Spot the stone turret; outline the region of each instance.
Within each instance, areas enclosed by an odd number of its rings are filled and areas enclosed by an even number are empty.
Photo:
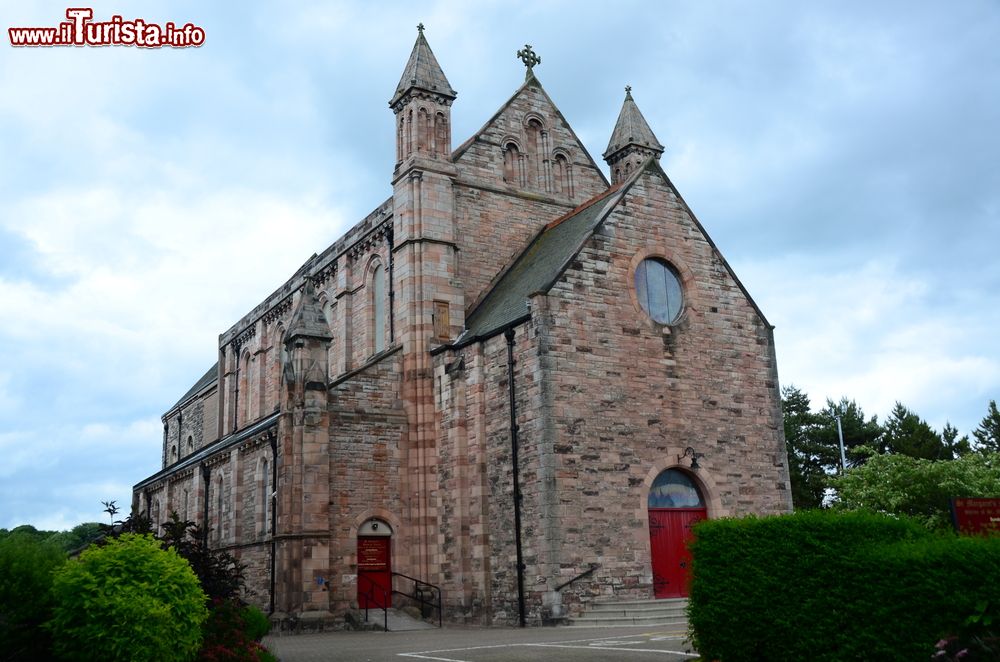
[[[631,94],[631,86],[626,86],[626,97],[607,148],[603,155],[610,168],[612,185],[620,183],[646,159],[651,156],[659,159],[665,148],[658,141],[637,106]]]
[[[411,157],[425,157],[434,159],[449,160],[451,153],[450,106],[458,94],[452,88],[436,59],[423,33],[423,25],[419,23],[417,38],[396,90],[389,104],[396,116],[397,144],[397,169],[402,162]]]

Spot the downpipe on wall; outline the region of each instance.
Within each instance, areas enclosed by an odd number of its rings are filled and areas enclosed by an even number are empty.
[[[524,628],[526,624],[524,589],[524,569],[521,534],[521,505],[522,497],[519,478],[519,461],[518,456],[519,446],[516,403],[515,397],[514,368],[515,362],[513,353],[515,342],[515,333],[513,327],[509,327],[504,333],[507,344],[507,369],[509,400],[514,506],[515,532],[519,625]]]

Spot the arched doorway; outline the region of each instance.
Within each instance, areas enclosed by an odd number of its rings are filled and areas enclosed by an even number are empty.
[[[392,587],[391,546],[392,529],[388,523],[377,519],[369,519],[359,527],[357,541],[358,604],[360,609],[390,607]]]
[[[678,469],[667,469],[658,475],[651,486],[648,498],[648,508],[651,558],[654,592],[656,598],[684,597],[688,596],[690,556],[687,546],[692,537],[691,527],[697,522],[707,517],[707,510],[700,490],[688,474]]]

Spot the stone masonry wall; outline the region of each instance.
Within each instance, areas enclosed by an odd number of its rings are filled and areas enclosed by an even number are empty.
[[[381,358],[333,386],[330,393],[330,539],[330,609],[338,612],[356,603],[357,546],[357,527],[373,516],[388,521],[393,528],[392,557],[394,569],[408,574],[407,551],[408,544],[407,515],[412,506],[410,494],[404,494],[405,473],[402,446],[406,433],[406,419],[400,399],[401,354],[397,351]]]
[[[557,464],[563,563],[572,567],[601,563],[590,584],[574,585],[565,590],[563,600],[571,604],[597,598],[652,597],[646,500],[653,477],[670,466],[689,467],[690,459],[679,461],[686,446],[704,455],[694,476],[705,494],[710,516],[788,512],[790,506],[772,332],[665,180],[648,170],[545,298],[548,339],[538,347],[551,367],[554,450]],[[656,324],[640,309],[633,289],[634,269],[641,259],[652,255],[666,259],[682,273],[685,310],[673,327]]]
[[[509,260],[544,225],[607,188],[606,181],[562,116],[538,83],[526,85],[471,139],[454,153],[458,176],[455,187],[457,235],[461,244],[459,276],[464,284],[466,305],[471,305],[490,281]],[[519,145],[524,179],[505,177],[504,148],[511,140]],[[552,162],[559,153],[567,158],[572,179],[572,187],[558,187],[553,184]],[[540,124],[544,135],[533,139],[528,125],[533,119]]]

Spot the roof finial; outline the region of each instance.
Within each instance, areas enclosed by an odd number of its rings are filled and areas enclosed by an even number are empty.
[[[421,22],[417,24],[418,33],[422,34],[425,28],[422,22]]]
[[[532,49],[531,44],[526,44],[524,49],[518,50],[516,55],[524,64],[527,67],[526,78],[533,75],[533,66],[541,63],[541,58]]]
[[[632,88],[629,84],[625,86],[626,96],[627,98],[631,98],[631,92]]]

